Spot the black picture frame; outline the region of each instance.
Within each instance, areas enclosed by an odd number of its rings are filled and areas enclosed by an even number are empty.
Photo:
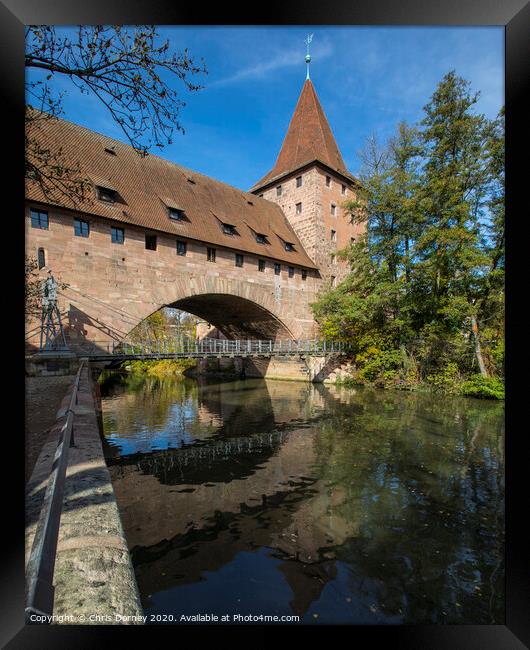
[[[526,300],[516,300],[527,293],[523,229],[529,217],[528,203],[523,194],[523,175],[528,167],[528,105],[522,100],[530,78],[530,6],[526,0],[449,0],[442,3],[436,0],[346,0],[274,2],[246,6],[187,4],[183,7],[174,1],[98,0],[83,3],[72,0],[3,0],[0,4],[0,79],[4,112],[4,156],[9,158],[3,180],[15,204],[11,214],[17,215],[19,195],[23,201],[24,24],[124,24],[235,25],[274,24],[341,25],[505,25],[505,70],[506,112],[507,318],[506,333],[507,353],[506,532],[506,625],[418,626],[348,626],[347,645],[362,647],[375,644],[391,648],[434,650],[446,648],[457,650],[517,649],[530,647],[530,543],[525,511],[527,488],[524,446],[528,434],[525,428],[525,350],[526,322],[522,313]],[[4,550],[2,557],[0,641],[5,648],[94,648],[110,635],[119,635],[119,642],[152,643],[152,635],[172,631],[174,644],[183,643],[181,631],[174,628],[132,627],[24,626],[24,529],[22,468],[9,478],[4,471]],[[278,632],[291,638],[303,632],[302,628],[263,628],[223,628],[262,645]],[[8,464],[23,463],[24,451],[22,418],[16,410],[16,435],[6,428]],[[12,332],[23,332],[22,286],[11,282],[13,295],[8,299],[9,327]],[[316,642],[329,642],[329,626],[310,627],[311,638]],[[24,396],[24,375],[10,382],[8,400],[14,392]],[[200,642],[207,628],[193,628],[194,642]],[[15,357],[12,367],[23,368],[13,347]],[[6,212],[3,218],[11,224],[10,213]],[[12,268],[20,268],[20,257]]]

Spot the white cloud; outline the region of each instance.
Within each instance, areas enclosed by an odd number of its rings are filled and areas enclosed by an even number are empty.
[[[299,47],[288,50],[283,50],[278,52],[268,59],[240,69],[230,76],[214,81],[209,84],[209,88],[223,86],[251,79],[263,78],[269,74],[278,70],[290,67],[300,66],[303,62],[303,52]],[[314,48],[314,55],[319,61],[327,58],[331,56],[333,49],[330,43],[325,42]]]

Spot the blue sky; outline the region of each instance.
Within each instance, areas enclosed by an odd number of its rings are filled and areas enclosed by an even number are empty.
[[[158,30],[178,51],[187,48],[195,58],[204,58],[208,74],[192,78],[206,88],[190,94],[181,84],[181,96],[187,104],[180,113],[185,135],[175,133],[172,144],[152,153],[246,190],[273,166],[305,78],[305,36],[313,32],[311,77],[340,149],[351,173],[359,174],[359,152],[372,132],[382,141],[392,135],[399,121],[417,122],[422,116],[422,110],[443,75],[451,69],[472,83],[471,89],[482,93],[475,110],[493,118],[504,102],[504,29],[500,27],[331,27],[327,26],[277,27],[162,27]],[[50,83],[58,90],[67,91],[63,101],[64,117],[94,130],[122,140],[122,134],[98,99],[81,94],[68,80],[56,76]]]

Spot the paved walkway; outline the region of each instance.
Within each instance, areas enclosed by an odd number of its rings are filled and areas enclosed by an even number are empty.
[[[25,482],[28,482],[38,457],[47,438],[50,430],[54,423],[62,401],[69,387],[73,383],[75,376],[68,376],[26,377],[25,386],[25,446],[26,450],[25,465]]]

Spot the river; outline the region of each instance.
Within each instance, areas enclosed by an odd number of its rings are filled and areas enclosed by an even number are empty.
[[[282,381],[248,380],[203,383],[183,378],[160,379],[132,374],[107,373],[101,381],[105,453],[145,613],[158,616],[159,622],[181,622],[181,616],[214,615],[297,616],[302,623],[380,624],[451,623],[504,624],[504,405],[492,401]]]

